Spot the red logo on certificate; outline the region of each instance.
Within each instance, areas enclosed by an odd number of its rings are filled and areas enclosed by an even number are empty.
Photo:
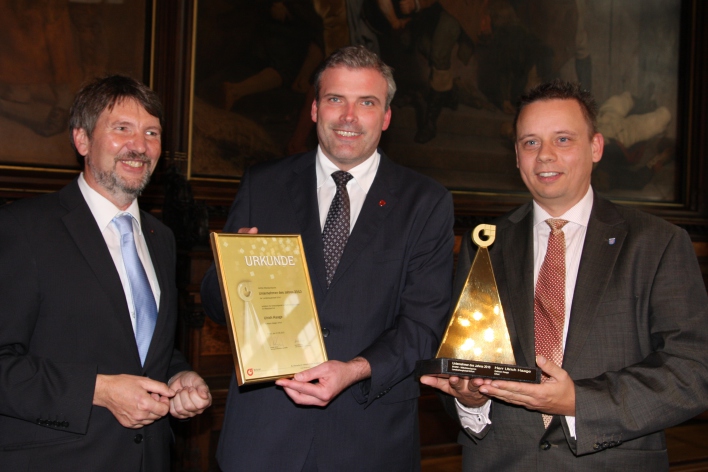
[[[250,369],[247,369],[247,374],[250,376],[252,376],[254,372],[252,368],[248,368]]]

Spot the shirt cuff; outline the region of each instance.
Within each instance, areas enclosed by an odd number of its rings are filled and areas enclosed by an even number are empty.
[[[463,405],[455,398],[455,404],[461,424],[463,428],[468,428],[475,433],[480,433],[487,425],[492,424],[489,415],[491,404],[491,400],[488,400],[482,407],[468,407]]]
[[[575,417],[573,416],[566,416],[566,422],[571,436],[577,441],[575,424],[576,426]]]

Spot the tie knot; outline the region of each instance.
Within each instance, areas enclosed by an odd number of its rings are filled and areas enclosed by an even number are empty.
[[[550,226],[552,233],[556,233],[562,229],[568,222],[567,220],[559,219],[548,219],[547,218],[546,223]]]
[[[131,214],[126,213],[121,215],[114,218],[113,221],[122,236],[133,233],[133,227],[132,222],[133,218]]]
[[[350,180],[354,177],[350,173],[343,171],[337,171],[331,174],[331,175],[335,182],[337,189],[345,187],[349,180]]]

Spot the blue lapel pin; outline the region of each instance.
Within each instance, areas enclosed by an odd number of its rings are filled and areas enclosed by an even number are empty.
[[[616,241],[616,238],[609,238],[608,241],[609,245],[614,245]]]

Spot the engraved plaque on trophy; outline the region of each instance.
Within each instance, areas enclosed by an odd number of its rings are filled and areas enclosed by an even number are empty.
[[[490,225],[478,225],[472,233],[472,240],[479,247],[472,264],[464,286],[445,333],[435,359],[419,361],[415,372],[418,377],[423,375],[471,377],[476,377],[537,383],[540,382],[539,370],[534,367],[517,366],[514,356],[488,249],[495,239],[496,226]],[[486,240],[480,239],[480,232],[486,236]]]
[[[275,380],[279,378],[291,377],[296,373],[328,361],[310,282],[309,274],[300,235],[230,234],[211,233],[211,240],[223,301],[238,385]]]

